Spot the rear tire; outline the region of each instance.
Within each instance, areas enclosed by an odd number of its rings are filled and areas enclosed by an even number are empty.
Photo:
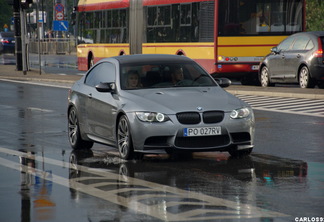
[[[313,79],[312,79],[310,75],[309,70],[306,66],[304,66],[300,69],[299,74],[299,84],[301,88],[313,88],[315,87],[315,83]]]
[[[70,144],[73,149],[88,149],[92,148],[93,144],[93,142],[91,141],[87,141],[83,140],[80,134],[80,130],[79,123],[77,115],[76,108],[75,107],[71,107],[68,114],[68,135]]]

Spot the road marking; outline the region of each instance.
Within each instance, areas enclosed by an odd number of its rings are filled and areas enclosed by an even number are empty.
[[[47,81],[52,83],[48,83],[36,82],[31,80],[31,81],[16,80],[8,79],[0,79],[0,81],[10,82],[15,83],[26,84],[42,86],[54,87],[59,88],[63,88],[70,89],[72,85],[72,83],[63,82],[57,81],[52,82],[49,80]],[[44,81],[46,80],[41,80]]]
[[[32,112],[36,112],[47,113],[51,113],[55,111],[53,110],[46,109],[34,107],[25,107],[23,108],[25,111]],[[5,105],[0,104],[0,107],[5,110],[6,109],[17,109],[17,108],[21,109],[20,107]]]
[[[271,97],[261,96],[239,95],[235,95],[246,102],[251,105],[253,109],[258,110],[278,112],[291,114],[295,114],[311,116],[320,117],[324,117],[324,100],[307,99],[293,98]]]
[[[125,207],[134,211],[157,218],[163,221],[190,221],[213,220],[230,219],[287,217],[288,215],[264,209],[247,204],[231,201],[202,194],[197,192],[189,191],[155,183],[110,172],[104,169],[95,169],[74,164],[72,169],[76,169],[86,173],[87,176],[69,179],[53,174],[51,178],[45,178],[55,183],[87,194]],[[43,162],[57,166],[64,167],[64,162],[53,159],[25,153],[0,147],[0,152],[9,155],[35,159],[35,161]],[[0,156],[0,165],[20,171],[26,172],[36,175],[36,173],[40,175],[44,174],[43,170],[37,169],[33,171],[16,162],[5,159]]]

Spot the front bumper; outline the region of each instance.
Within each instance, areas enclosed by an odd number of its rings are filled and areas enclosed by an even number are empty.
[[[174,114],[170,116],[171,121],[160,123],[148,123],[140,121],[133,113],[129,117],[134,148],[135,151],[140,151],[147,152],[157,150],[176,149],[180,150],[201,151],[225,151],[236,145],[238,149],[247,149],[253,147],[254,137],[254,118],[253,114],[246,118],[242,119],[232,119],[229,117],[229,113],[225,113],[223,121],[213,124],[209,124],[201,123],[192,125],[180,124]],[[221,126],[221,135],[205,136],[198,136],[192,137],[184,136],[184,128],[193,127],[209,127],[212,126]]]

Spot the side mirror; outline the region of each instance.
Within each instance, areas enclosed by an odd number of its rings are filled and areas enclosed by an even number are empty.
[[[101,83],[103,82],[100,83],[97,85],[95,87],[98,92],[108,92],[115,93],[116,91],[116,87],[115,83]]]
[[[225,88],[230,86],[231,84],[231,80],[226,78],[215,78],[216,81],[220,87]]]
[[[280,51],[277,47],[273,47],[271,50],[271,52],[275,54],[279,54],[280,52]]]

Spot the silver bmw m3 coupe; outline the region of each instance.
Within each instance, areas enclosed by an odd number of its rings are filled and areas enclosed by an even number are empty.
[[[104,144],[118,148],[121,158],[126,159],[138,158],[147,153],[188,153],[206,151],[226,151],[234,156],[250,154],[253,148],[255,125],[254,115],[250,106],[241,100],[225,91],[222,87],[227,87],[230,83],[225,79],[215,80],[201,67],[194,61],[184,56],[168,55],[128,55],[103,59],[97,63],[78,81],[70,89],[68,97],[68,134],[70,143],[73,149],[90,149],[94,142]]]

